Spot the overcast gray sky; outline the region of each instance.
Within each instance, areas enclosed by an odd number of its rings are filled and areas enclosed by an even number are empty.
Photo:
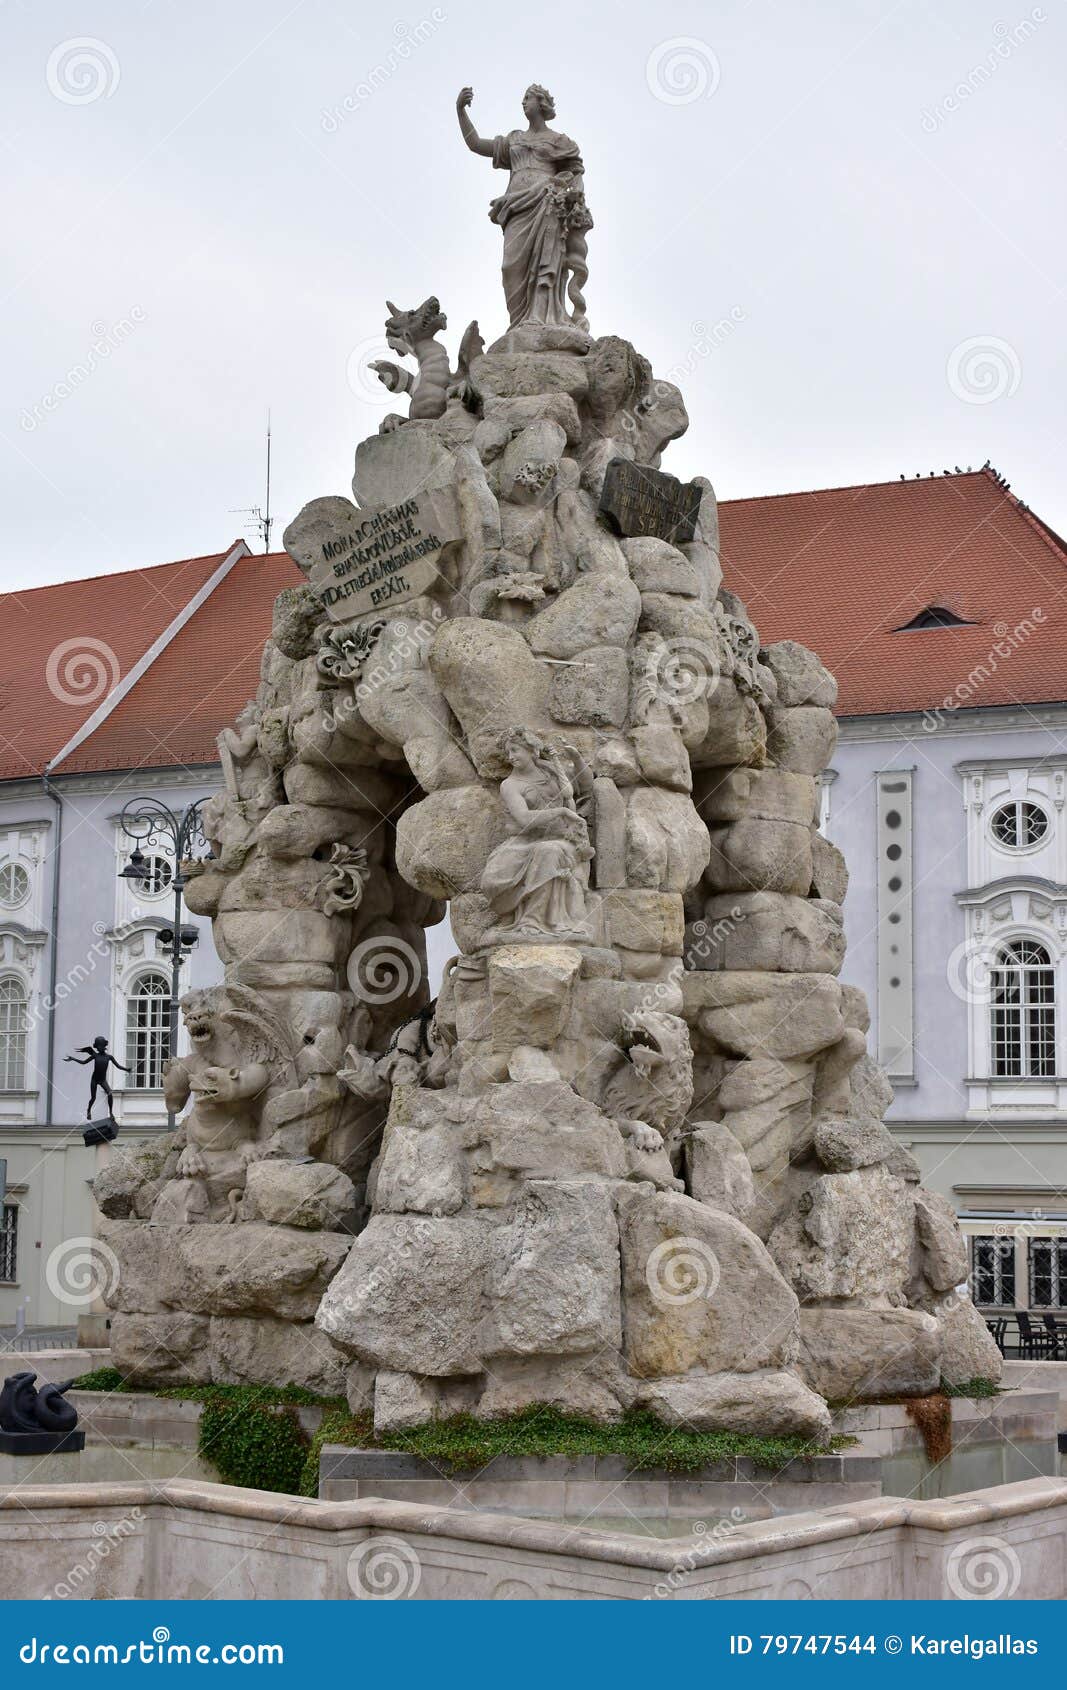
[[[559,126],[581,143],[593,216],[587,296],[593,332],[626,335],[685,391],[692,427],[667,460],[677,474],[708,473],[722,498],[888,478],[991,459],[1040,515],[1066,532],[1064,384],[1065,7],[1004,0],[855,0],[587,5],[542,0],[526,9],[478,0],[398,0],[389,8],[330,0],[46,0],[6,0],[0,12],[7,91],[2,109],[4,397],[0,422],[3,510],[0,585],[27,586],[222,550],[262,496],[264,417],[273,409],[275,535],[308,497],[348,489],[354,446],[385,414],[364,367],[380,350],[385,296],[407,307],[436,291],[449,315],[451,348],[472,316],[490,340],[506,326],[499,280],[500,234],[485,215],[504,178],[462,147],[453,108],[459,86],[474,84],[473,120],[487,136],[521,125],[520,94],[535,79],[555,93]]]

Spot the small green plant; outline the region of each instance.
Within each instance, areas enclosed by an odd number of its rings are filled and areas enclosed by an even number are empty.
[[[341,1398],[323,1398],[298,1387],[189,1385],[156,1391],[158,1397],[203,1402],[197,1450],[229,1483],[314,1497],[318,1494],[320,1454],[324,1444],[403,1451],[429,1460],[445,1470],[476,1471],[500,1456],[621,1455],[634,1471],[691,1472],[719,1462],[745,1457],[763,1469],[775,1473],[790,1461],[825,1453],[815,1445],[796,1438],[765,1438],[737,1432],[702,1432],[667,1426],[646,1411],[631,1411],[616,1423],[603,1425],[538,1404],[515,1415],[485,1422],[463,1414],[408,1430],[375,1435],[371,1414],[352,1415]],[[116,1369],[101,1369],[77,1381],[78,1388],[103,1391],[139,1389],[125,1384]],[[310,1440],[292,1410],[297,1406],[322,1407],[322,1421]],[[829,1447],[836,1452],[856,1442],[854,1438],[835,1436]]]
[[[456,1471],[478,1470],[500,1456],[553,1456],[621,1455],[635,1471],[656,1469],[680,1473],[691,1472],[722,1461],[745,1458],[774,1473],[793,1460],[826,1453],[803,1439],[765,1438],[734,1432],[699,1432],[665,1425],[645,1411],[631,1411],[618,1423],[603,1425],[547,1407],[534,1405],[513,1416],[482,1422],[466,1414],[431,1422],[416,1429],[375,1435],[370,1415],[351,1416],[341,1409],[325,1416],[312,1441],[300,1485],[301,1495],[317,1496],[319,1459],[324,1444],[405,1451]],[[856,1440],[836,1436],[830,1448],[838,1450]]]
[[[224,1387],[206,1392],[198,1429],[198,1453],[215,1466],[226,1483],[289,1494],[298,1494],[310,1441],[291,1405],[272,1400],[258,1387]]]
[[[623,1455],[635,1468],[687,1472],[731,1458],[748,1458],[764,1469],[777,1470],[792,1460],[821,1453],[816,1446],[801,1439],[767,1438],[736,1432],[702,1432],[667,1426],[646,1411],[630,1411],[617,1424],[601,1425],[548,1407],[535,1405],[511,1417],[481,1422],[466,1414],[376,1440],[380,1447],[392,1447],[465,1469],[481,1467],[501,1455]]]
[[[987,1399],[1001,1395],[1001,1387],[997,1382],[990,1379],[978,1377],[970,1380],[952,1385],[942,1382],[941,1389],[946,1396],[958,1398]]]
[[[103,1367],[86,1373],[75,1380],[71,1388],[81,1390],[96,1392],[122,1392],[128,1390],[120,1370],[109,1367]]]
[[[325,1413],[321,1422],[310,1442],[298,1488],[299,1495],[317,1498],[319,1491],[319,1472],[321,1452],[324,1444],[341,1444],[350,1447],[364,1448],[374,1445],[373,1423],[370,1415],[352,1416],[346,1407],[340,1406]]]
[[[83,1375],[74,1381],[71,1388],[88,1391],[137,1393],[168,1400],[206,1401],[209,1396],[242,1400],[250,1390],[261,1403],[336,1408],[344,1399],[318,1395],[298,1386],[290,1385],[279,1387],[264,1385],[216,1385],[194,1384],[155,1388],[127,1381],[116,1368],[101,1368]]]

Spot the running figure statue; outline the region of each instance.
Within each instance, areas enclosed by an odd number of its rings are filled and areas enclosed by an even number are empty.
[[[81,1065],[92,1063],[92,1070],[89,1101],[86,1119],[91,1120],[98,1090],[102,1090],[107,1100],[109,1118],[113,1116],[113,1092],[108,1080],[108,1068],[110,1063],[122,1072],[129,1073],[130,1069],[119,1062],[115,1056],[108,1051],[108,1039],[98,1035],[91,1046],[79,1047],[79,1053],[63,1058],[68,1062],[73,1061]]]

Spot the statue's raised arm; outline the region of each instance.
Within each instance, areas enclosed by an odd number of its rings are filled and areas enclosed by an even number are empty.
[[[576,142],[548,126],[556,109],[549,91],[536,83],[527,89],[522,104],[528,126],[488,140],[480,137],[467,112],[474,91],[466,86],[457,97],[457,114],[465,143],[472,152],[492,158],[494,167],[510,171],[508,190],[490,204],[490,218],[504,229],[503,279],[512,330],[520,326],[588,330],[583,289],[588,272],[585,233],[593,226],[584,195],[584,167]]]
[[[456,104],[457,114],[462,135],[467,146],[472,152],[489,157],[493,157],[494,143],[490,140],[486,140],[479,136],[467,110],[473,99],[473,89],[469,86],[462,88],[457,97]]]

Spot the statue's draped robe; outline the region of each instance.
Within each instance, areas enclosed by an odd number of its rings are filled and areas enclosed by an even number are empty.
[[[504,235],[503,282],[512,327],[526,322],[563,326],[573,322],[567,310],[568,232],[561,219],[552,188],[559,172],[572,172],[580,177],[584,167],[576,144],[565,135],[548,130],[536,131],[516,130],[493,139],[493,166],[512,172],[506,193],[491,202],[490,219],[502,227]]]
[[[560,837],[534,837],[519,828],[489,853],[480,888],[493,905],[496,932],[541,933],[547,938],[586,932],[586,904],[579,873],[581,862],[591,854],[586,847],[584,854],[567,834],[583,832],[576,810],[573,829],[560,828]],[[566,802],[557,785],[542,773],[520,780],[511,775],[531,811],[552,808]]]

